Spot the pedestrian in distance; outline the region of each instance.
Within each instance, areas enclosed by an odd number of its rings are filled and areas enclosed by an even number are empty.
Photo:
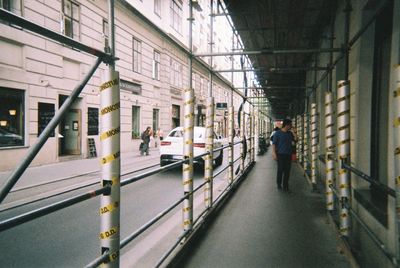
[[[152,127],[147,127],[145,131],[141,134],[141,138],[142,140],[143,146],[141,146],[141,150],[140,151],[141,155],[145,155],[143,154],[149,155],[149,148],[150,138],[153,134],[151,128]]]
[[[275,132],[273,136],[272,151],[272,155],[273,159],[277,161],[278,166],[276,182],[279,190],[283,189],[286,192],[290,192],[289,187],[289,179],[291,166],[292,154],[292,142],[298,139],[292,131],[291,133],[292,123],[290,119],[284,119],[282,125],[281,129]]]
[[[158,128],[155,135],[155,146],[156,148],[159,140],[161,142],[163,139],[163,131],[159,128]]]

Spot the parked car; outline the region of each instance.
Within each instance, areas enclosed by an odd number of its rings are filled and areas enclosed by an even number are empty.
[[[170,132],[161,142],[160,151],[160,165],[163,166],[183,159],[183,152],[184,148],[183,143],[183,135],[184,137],[183,127],[177,127]],[[205,145],[206,139],[206,127],[194,127],[193,153],[194,157],[205,153],[206,151]],[[213,153],[213,158],[217,166],[221,165],[223,160],[223,150],[218,151]],[[223,146],[222,138],[218,136],[214,132],[214,150]],[[200,164],[204,164],[204,160],[205,159],[201,158],[193,161],[195,163]]]
[[[23,145],[23,140],[22,136],[16,134],[5,130],[1,128],[0,129],[0,147],[18,145]]]

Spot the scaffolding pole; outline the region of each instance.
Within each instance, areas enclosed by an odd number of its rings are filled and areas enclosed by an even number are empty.
[[[214,118],[215,114],[214,105],[214,99],[212,94],[213,86],[213,76],[212,72],[209,72],[209,82],[207,98],[206,103],[206,149],[209,154],[205,158],[205,163],[204,178],[206,182],[204,193],[204,203],[206,208],[211,208],[213,201],[213,168],[214,130]],[[211,30],[209,49],[212,54],[213,48],[213,22],[214,18],[210,15],[210,32]],[[210,5],[212,11],[213,9],[214,0],[210,0]],[[210,60],[211,61],[210,65],[212,66],[213,62],[212,56]]]
[[[193,16],[193,12],[192,1],[189,1],[189,49],[190,53],[189,58],[189,75],[188,73],[189,88],[184,90],[184,159],[189,161],[183,164],[183,185],[184,195],[187,197],[184,199],[182,212],[183,214],[183,227],[184,231],[191,231],[193,227],[193,155],[193,146],[194,124],[194,91],[192,87],[192,50],[192,36]]]
[[[308,168],[308,163],[307,159],[308,155],[308,117],[306,112],[303,116],[304,127],[303,134],[303,165],[304,173],[306,176]]]
[[[241,170],[243,175],[245,168],[245,157],[246,153],[245,151],[247,146],[245,146],[246,142],[247,142],[245,139],[245,114],[243,108],[240,115],[241,119],[241,126],[240,135],[242,143],[241,148]]]
[[[316,188],[317,180],[317,161],[318,155],[317,157],[318,149],[318,140],[317,119],[317,107],[316,103],[312,103],[311,106],[311,179],[313,190],[317,189]]]
[[[393,95],[394,97],[393,102],[393,106],[394,116],[393,114],[394,122],[394,136],[393,134],[394,140],[394,164],[396,195],[396,218],[397,232],[396,237],[399,238],[400,236],[400,65],[397,65],[396,70],[396,88]],[[399,258],[400,252],[400,245],[397,243],[397,258]],[[399,243],[398,239],[395,240]]]
[[[350,158],[350,82],[347,80],[342,80],[338,81],[337,102],[337,115],[338,151],[339,159],[349,164]],[[347,236],[349,235],[350,223],[349,213],[348,208],[344,205],[350,201],[350,175],[348,171],[342,167],[339,170],[339,184],[341,202],[340,217],[340,231],[342,235]]]
[[[120,239],[120,173],[121,169],[120,162],[120,104],[119,75],[115,70],[115,61],[108,62],[108,70],[104,75],[100,89],[100,111],[101,131],[100,135],[101,149],[101,176],[102,186],[110,185],[110,191],[102,195],[100,199],[101,206],[100,209],[100,234],[101,254],[108,252],[109,256],[108,260],[105,264],[105,267],[119,267],[119,257],[120,253],[119,249]],[[109,42],[109,51],[113,57],[115,54],[115,38],[114,15],[114,0],[108,0]]]
[[[298,134],[297,153],[299,164],[302,165],[303,163],[303,128],[304,126],[303,121],[303,117],[302,115],[298,115],[297,118],[298,124]]]
[[[332,190],[330,186],[335,184],[335,165],[334,156],[335,152],[334,137],[335,137],[334,130],[334,122],[333,99],[332,92],[328,91],[325,96],[325,144],[326,152],[325,156],[326,168],[326,179],[325,183],[326,199],[326,208],[330,211],[334,210],[334,195]]]

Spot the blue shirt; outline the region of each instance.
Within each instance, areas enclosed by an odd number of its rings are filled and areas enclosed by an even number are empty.
[[[293,134],[289,131],[285,132],[280,130],[278,131],[276,131],[273,136],[273,143],[275,146],[277,155],[278,154],[292,155],[292,148]]]

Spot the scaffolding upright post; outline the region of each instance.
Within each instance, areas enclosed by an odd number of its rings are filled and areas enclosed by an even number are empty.
[[[394,140],[394,154],[395,174],[396,204],[396,226],[397,224],[396,237],[399,238],[400,236],[400,65],[397,65],[396,70],[396,87],[393,95],[394,97],[393,103],[393,107],[394,115],[393,114],[394,122],[394,136],[393,134]],[[397,243],[397,258],[400,254],[400,248],[399,241],[400,240],[396,239]]]
[[[330,211],[334,210],[334,199],[333,190],[329,187],[335,185],[335,165],[334,156],[335,152],[334,137],[335,137],[334,130],[334,121],[333,101],[332,92],[326,92],[325,99],[325,144],[326,152],[325,156],[326,166],[326,182],[325,180],[326,206],[327,210]]]
[[[184,90],[184,159],[189,161],[183,164],[183,189],[186,196],[183,203],[183,207],[182,211],[183,215],[183,227],[184,231],[188,231],[192,230],[193,226],[193,154],[193,145],[194,123],[194,92],[192,86],[192,57],[193,59],[192,50],[192,36],[193,16],[193,12],[192,1],[189,1],[189,73],[189,87]]]
[[[241,124],[240,137],[242,142],[241,147],[241,168],[242,174],[244,173],[245,165],[245,153],[246,155],[245,148],[245,143],[248,141],[245,141],[245,114],[243,108],[240,113],[241,120]]]
[[[304,127],[303,128],[303,166],[305,176],[307,174],[308,164],[308,116],[306,112],[303,116]]]
[[[338,90],[337,115],[338,151],[339,159],[348,163],[350,160],[350,82],[347,80],[338,81]],[[349,235],[350,221],[348,208],[346,206],[350,199],[350,175],[348,171],[342,167],[339,170],[339,184],[341,202],[340,217],[340,231],[342,235],[347,236]]]
[[[317,122],[317,107],[316,103],[312,103],[311,106],[311,175],[312,189],[316,191],[317,176],[316,172],[317,166],[316,168],[317,162],[318,139]]]
[[[215,113],[214,106],[214,99],[212,94],[213,86],[213,75],[211,71],[209,73],[209,82],[207,98],[206,105],[206,149],[209,155],[205,157],[205,165],[204,178],[206,182],[204,193],[204,202],[206,208],[211,208],[213,201],[213,156],[214,128],[214,117]],[[211,54],[213,50],[213,23],[214,17],[210,15],[210,39],[209,50]],[[213,14],[214,5],[214,0],[210,0],[210,10]],[[210,64],[212,67],[213,61],[213,56],[210,59]]]
[[[100,221],[101,219],[100,229],[101,253],[109,252],[109,261],[105,263],[105,267],[119,267],[120,222],[120,106],[119,83],[119,74],[115,70],[115,61],[110,61],[101,86],[100,87],[100,108],[101,132],[100,136],[101,146],[101,177],[103,186],[110,186],[110,191],[101,196]],[[113,57],[115,54],[114,7],[114,0],[108,0],[109,18],[109,52]]]

